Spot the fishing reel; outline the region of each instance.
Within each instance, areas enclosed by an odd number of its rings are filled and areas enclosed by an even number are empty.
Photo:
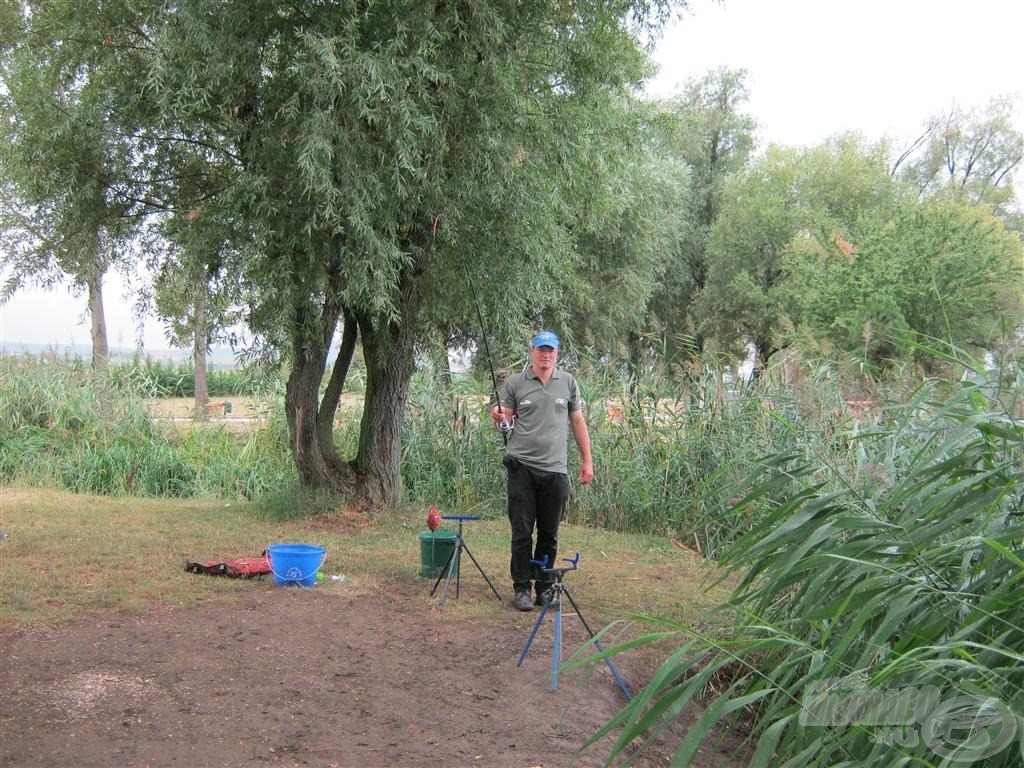
[[[498,429],[507,443],[508,436],[512,433],[515,427],[516,413],[513,411],[510,419],[502,418],[497,424]],[[494,402],[498,404],[497,407],[502,415],[506,412],[504,407],[501,404],[501,400],[496,386],[493,394]]]

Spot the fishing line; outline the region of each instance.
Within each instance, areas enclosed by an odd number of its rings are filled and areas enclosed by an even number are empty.
[[[496,406],[501,407],[499,390],[492,358],[488,342],[487,328],[484,322],[477,293],[471,275],[468,262],[461,250],[459,250],[460,258],[462,262],[476,312],[481,331],[481,336],[491,378]],[[508,435],[514,428],[514,415],[511,423],[503,419],[498,426],[506,447],[508,442]],[[441,214],[434,216],[433,225],[433,235],[435,240]]]

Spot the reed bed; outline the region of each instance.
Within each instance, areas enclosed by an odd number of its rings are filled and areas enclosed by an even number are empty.
[[[1012,381],[969,362],[964,381],[923,383],[902,403],[888,403],[881,418],[852,435],[841,452],[776,415],[795,438],[791,446],[764,456],[742,484],[730,513],[752,522],[721,557],[722,573],[740,580],[726,607],[738,617],[733,632],[711,638],[667,617],[638,616],[660,628],[645,639],[676,645],[649,684],[595,739],[624,725],[612,762],[632,745],[666,728],[691,701],[710,702],[682,742],[672,765],[689,766],[718,725],[745,739],[749,766],[1020,766],[1024,757],[1020,729],[1024,709],[1024,426],[1018,417],[1024,385],[1018,373]]]
[[[0,365],[0,484],[57,488],[78,493],[115,496],[252,499],[295,483],[296,476],[287,447],[287,428],[278,408],[262,429],[239,433],[221,425],[207,425],[199,429],[181,430],[149,419],[142,401],[154,394],[152,387],[138,376],[127,375],[98,378],[77,362],[58,359],[7,358]]]
[[[808,451],[811,444],[831,461],[854,462],[849,442],[864,422],[852,418],[833,370],[825,368],[806,376],[799,389],[770,375],[757,383],[725,385],[715,370],[698,368],[678,381],[659,381],[630,392],[608,364],[581,378],[598,479],[591,486],[573,486],[567,517],[571,523],[610,530],[664,534],[705,556],[716,557],[736,537],[756,524],[756,515],[732,506],[740,483],[764,453],[789,449]],[[238,393],[264,402],[267,419],[247,431],[230,430],[222,423],[196,423],[187,429],[149,419],[143,403],[161,391],[145,368],[95,380],[88,369],[71,360],[5,359],[0,367],[0,482],[117,496],[247,499],[292,492],[297,482],[290,454],[279,387],[256,379],[251,391]],[[496,516],[504,513],[504,475],[501,469],[502,441],[491,425],[485,387],[465,376],[450,386],[427,368],[415,377],[404,424],[402,464],[403,507],[424,508],[432,504],[451,510],[477,509]],[[336,425],[335,438],[342,455],[353,455],[359,432],[359,416],[346,412]]]

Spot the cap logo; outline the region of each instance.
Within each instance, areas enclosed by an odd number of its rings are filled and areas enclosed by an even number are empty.
[[[532,344],[534,348],[545,346],[555,349],[559,349],[559,340],[556,334],[549,330],[542,330],[537,333],[533,339]]]

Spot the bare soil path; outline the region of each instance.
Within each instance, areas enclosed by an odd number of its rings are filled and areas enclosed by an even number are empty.
[[[598,745],[576,756],[577,748],[624,704],[624,696],[605,666],[559,674],[557,691],[550,691],[554,623],[547,616],[522,666],[516,662],[538,614],[508,612],[474,617],[472,604],[489,598],[466,588],[441,611],[425,597],[430,585],[411,583],[385,595],[350,594],[343,584],[324,583],[310,589],[277,587],[263,579],[250,581],[240,602],[0,634],[0,766],[53,768],[277,765],[376,768],[475,766],[518,768],[602,765],[608,745]],[[577,617],[566,609],[562,616],[563,659],[583,645],[588,635]],[[636,763],[643,768],[666,764],[687,722],[683,719],[677,730]],[[626,653],[615,664],[632,689],[650,671]],[[709,745],[699,767],[736,765]]]

